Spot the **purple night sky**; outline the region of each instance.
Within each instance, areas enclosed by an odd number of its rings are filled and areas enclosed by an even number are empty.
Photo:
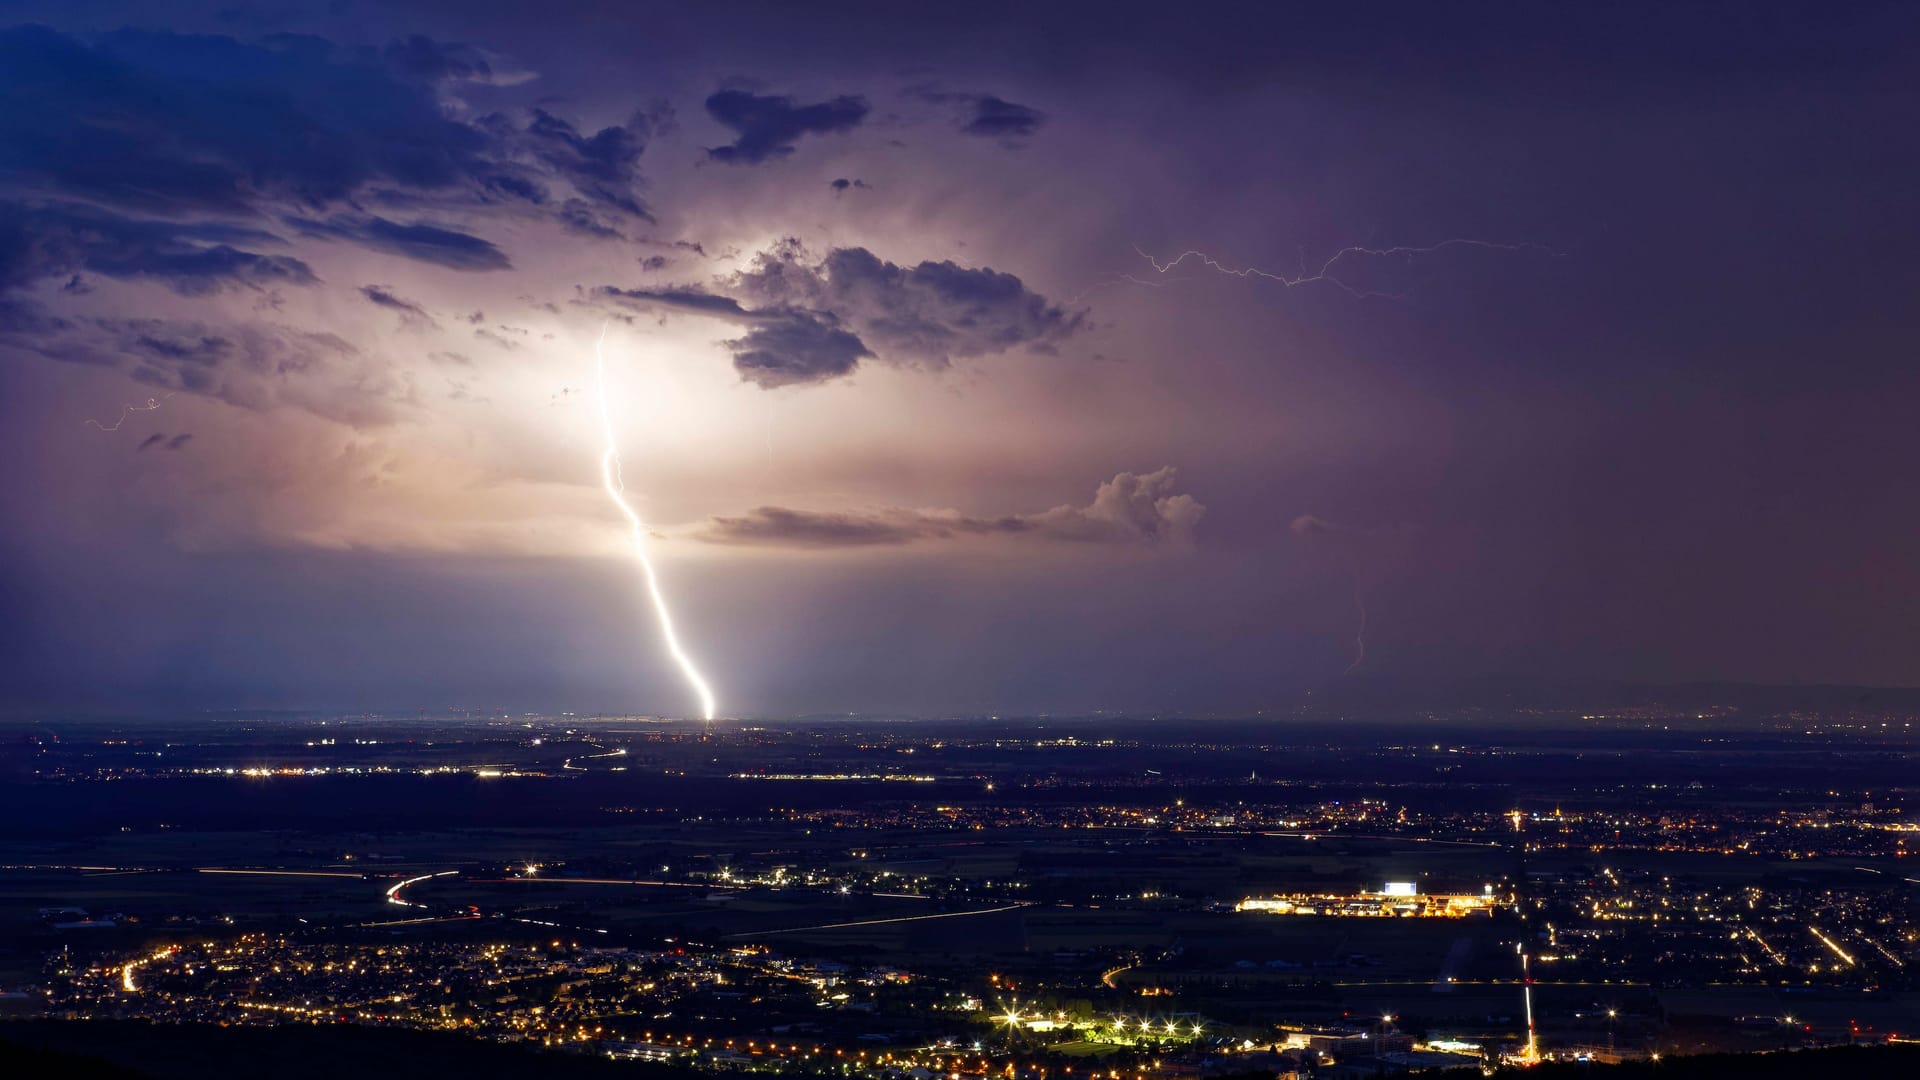
[[[606,326],[609,415],[681,632],[731,715],[1077,711],[1252,713],[1328,685],[1496,679],[1920,684],[1920,365],[1920,10],[1909,4],[715,4],[24,0],[0,19],[0,711],[523,707],[689,712],[600,480],[593,341]]]

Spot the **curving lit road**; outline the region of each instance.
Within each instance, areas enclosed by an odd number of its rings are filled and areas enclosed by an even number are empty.
[[[961,912],[955,912],[851,921],[726,935],[728,939],[766,936],[810,931],[862,927],[974,916],[1011,911],[1033,906],[1033,902],[1018,902],[998,907]]]

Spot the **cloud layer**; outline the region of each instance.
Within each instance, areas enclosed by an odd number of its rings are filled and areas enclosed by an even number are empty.
[[[180,295],[201,296],[230,287],[307,286],[319,281],[305,261],[287,255],[258,253],[234,246],[261,247],[280,244],[278,237],[253,227],[220,223],[197,224],[140,220],[73,203],[27,203],[0,199],[0,293],[43,279],[85,271],[112,278],[156,280]]]
[[[870,110],[865,99],[855,96],[842,96],[810,105],[800,105],[791,97],[757,95],[740,89],[718,91],[706,99],[705,106],[712,118],[737,133],[734,142],[707,150],[710,159],[728,164],[745,165],[759,164],[791,155],[802,136],[850,131],[861,124]]]
[[[1176,491],[1177,471],[1170,466],[1145,474],[1123,472],[1100,484],[1088,505],[1062,505],[1039,513],[982,518],[951,510],[882,509],[862,511],[812,511],[766,505],[739,516],[716,516],[695,536],[705,542],[741,546],[830,549],[933,543],[981,537],[1003,537],[1094,544],[1187,547],[1206,508],[1193,497]]]
[[[495,244],[451,224],[386,217],[368,206],[406,208],[428,202],[442,212],[503,207],[550,216],[566,227],[612,233],[621,221],[648,221],[638,163],[652,128],[644,114],[588,135],[543,108],[466,120],[441,97],[450,83],[496,83],[493,66],[477,49],[413,36],[382,50],[347,48],[318,38],[283,35],[250,44],[229,37],[126,30],[86,37],[25,25],[0,31],[0,97],[35,104],[0,113],[0,189],[60,195],[9,213],[0,231],[30,233],[56,248],[79,216],[88,217],[97,234],[63,262],[87,261],[111,276],[153,273],[175,283],[271,275],[295,283],[311,283],[303,263],[256,251],[281,240],[254,223],[279,218],[298,234],[352,242],[368,249],[462,270],[505,270],[511,261]],[[229,239],[179,251],[214,227],[208,220],[239,219]],[[1,254],[11,265],[0,286],[21,284],[20,259]],[[42,259],[28,266],[59,273],[61,260]],[[0,243],[17,250],[17,234]]]
[[[544,107],[477,114],[455,95],[480,86],[509,86],[533,77],[474,47],[413,35],[382,48],[342,46],[316,36],[281,34],[250,42],[228,37],[139,30],[80,35],[32,25],[0,29],[0,97],[33,105],[0,111],[0,345],[51,359],[119,368],[141,382],[258,409],[290,404],[348,424],[383,422],[413,393],[388,357],[348,340],[358,327],[313,323],[331,288],[314,266],[330,245],[355,249],[344,257],[389,256],[432,272],[494,273],[514,269],[509,254],[481,232],[545,221],[577,234],[612,237],[650,220],[638,164],[655,125],[646,112],[588,132]],[[382,284],[359,292],[416,330],[437,326],[423,305]],[[136,288],[154,283],[187,300],[223,302],[187,305]],[[518,344],[490,331],[475,331],[512,352]],[[105,280],[134,286],[94,296]]]
[[[1046,353],[1081,328],[1084,317],[1027,288],[1019,277],[989,268],[968,268],[946,259],[902,267],[862,247],[834,248],[817,261],[799,242],[787,241],[759,254],[748,269],[716,283],[718,292],[697,285],[652,289],[600,288],[595,296],[623,307],[707,315],[750,327],[744,335],[726,342],[741,378],[766,388],[823,382],[851,374],[868,357],[897,366],[941,370],[957,360],[1002,353],[1021,347]]]
[[[462,271],[488,271],[509,269],[511,264],[507,256],[490,241],[441,225],[422,222],[404,224],[373,215],[341,214],[322,219],[290,217],[286,223],[302,235],[355,242],[368,249]]]
[[[909,95],[922,101],[956,109],[955,124],[962,133],[974,136],[1007,140],[1020,140],[1033,135],[1046,120],[1045,114],[1028,106],[1009,101],[993,94],[948,91],[932,86],[919,86],[909,90]]]

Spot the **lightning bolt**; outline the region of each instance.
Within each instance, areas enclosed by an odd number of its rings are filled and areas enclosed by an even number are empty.
[[[1083,289],[1065,302],[1068,307],[1076,306],[1087,296],[1102,289],[1127,284],[1157,289],[1164,288],[1167,283],[1142,279],[1126,273],[1109,273],[1101,280]]]
[[[1342,673],[1343,678],[1353,674],[1364,666],[1367,656],[1368,611],[1364,601],[1363,574],[1365,560],[1360,545],[1373,531],[1341,525],[1311,514],[1301,514],[1290,523],[1289,530],[1298,537],[1324,537],[1342,540],[1351,569],[1352,599],[1358,618],[1353,640],[1354,653],[1352,661]]]
[[[708,684],[681,645],[657,573],[648,553],[643,520],[626,499],[621,464],[606,391],[604,344],[606,328],[604,322],[596,346],[595,387],[604,445],[601,461],[603,485],[608,496],[630,524],[632,549],[642,569],[645,582],[668,652],[700,699],[705,720],[714,720],[716,709],[714,696]]]
[[[1509,244],[1464,238],[1450,239],[1428,246],[1400,245],[1382,248],[1351,246],[1336,251],[1315,270],[1304,269],[1298,274],[1277,273],[1252,266],[1234,267],[1204,252],[1190,249],[1164,262],[1136,246],[1135,250],[1158,274],[1165,275],[1190,259],[1225,275],[1270,280],[1288,288],[1317,283],[1331,284],[1357,298],[1378,298],[1400,299],[1401,295],[1357,288],[1339,277],[1336,272],[1341,263],[1357,258],[1376,257],[1400,257],[1409,259],[1457,247],[1467,247],[1511,252],[1534,251],[1558,254],[1539,244]]]
[[[1353,661],[1343,673],[1343,677],[1352,674],[1364,664],[1366,656],[1366,646],[1367,612],[1362,595],[1359,576],[1357,572],[1354,577],[1353,599],[1359,618],[1354,641],[1356,653]]]
[[[158,410],[164,402],[174,395],[171,392],[160,398],[149,398],[143,403],[123,405],[122,414],[109,426],[91,418],[87,419],[84,423],[104,432],[118,431],[130,415],[135,412],[150,412]]]

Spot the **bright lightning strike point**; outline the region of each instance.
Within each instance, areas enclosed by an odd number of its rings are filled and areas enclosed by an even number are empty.
[[[601,463],[603,485],[608,496],[630,524],[632,549],[642,569],[647,589],[669,653],[700,699],[705,721],[714,720],[716,710],[715,698],[708,684],[679,642],[669,608],[647,549],[644,522],[626,499],[619,453],[606,392],[604,346],[606,327],[604,323],[596,345],[595,387],[604,445]]]

